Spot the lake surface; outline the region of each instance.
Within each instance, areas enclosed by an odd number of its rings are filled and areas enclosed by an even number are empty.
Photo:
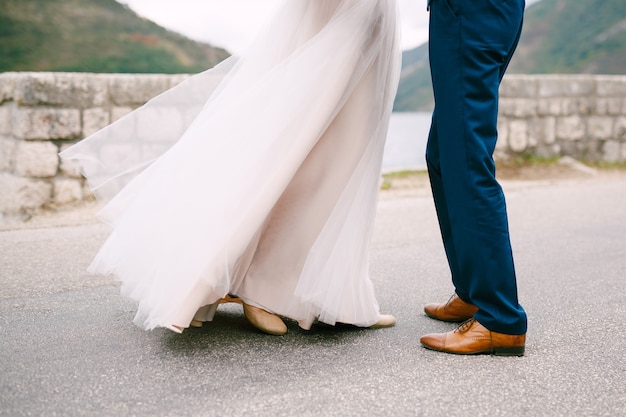
[[[425,153],[426,144],[431,121],[431,113],[425,112],[399,112],[397,113],[392,113],[384,155],[382,168],[384,172],[388,172],[406,170],[426,170]]]

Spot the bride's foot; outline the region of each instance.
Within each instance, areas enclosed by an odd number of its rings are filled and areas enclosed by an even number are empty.
[[[254,327],[266,333],[273,335],[284,335],[287,331],[287,327],[279,316],[257,307],[242,303],[245,316]]]
[[[194,327],[199,328],[203,326],[203,322],[199,320],[191,320],[189,327]]]
[[[379,321],[368,327],[372,329],[381,328],[393,327],[396,323],[396,319],[394,316],[390,315],[381,315]]]
[[[188,327],[184,327],[176,325],[172,325],[171,327],[167,327],[171,330],[177,333],[182,333],[185,329],[190,327],[199,328],[203,326],[203,322],[198,320],[191,320]]]

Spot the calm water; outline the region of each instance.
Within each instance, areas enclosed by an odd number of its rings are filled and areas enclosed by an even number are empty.
[[[391,117],[389,130],[383,158],[383,172],[387,172],[405,170],[426,170],[425,155],[425,148],[431,121],[431,113],[419,112],[403,112],[401,113],[393,113]]]

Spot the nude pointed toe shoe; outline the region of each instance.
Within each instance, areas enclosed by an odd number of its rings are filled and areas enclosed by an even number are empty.
[[[380,328],[384,328],[391,327],[395,326],[396,322],[396,318],[394,316],[390,315],[381,315],[379,321],[368,327],[372,329]]]
[[[203,322],[199,320],[194,320],[196,319],[190,321],[189,327],[192,327],[199,328],[203,326]]]
[[[287,327],[280,317],[263,309],[247,304],[243,302],[244,315],[253,326],[259,330],[268,334],[275,335],[284,335],[287,331]]]
[[[188,328],[199,328],[203,326],[203,322],[198,320],[191,320],[191,321],[187,327],[180,326],[178,325],[174,325],[167,327],[168,329],[180,334],[183,333],[184,330]]]

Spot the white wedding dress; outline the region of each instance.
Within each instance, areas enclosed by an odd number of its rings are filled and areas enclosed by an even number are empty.
[[[108,202],[98,215],[113,227],[111,233],[90,266],[90,271],[114,275],[122,282],[121,293],[139,302],[135,323],[146,329],[165,327],[176,331],[189,325],[191,319],[210,320],[220,299],[230,292],[246,302],[297,321],[305,329],[317,320],[331,324],[340,322],[369,327],[381,318],[368,270],[368,248],[374,220],[384,144],[400,71],[395,0],[286,0],[262,34],[242,57],[232,57],[212,69],[192,77],[104,129],[64,151],[62,158],[78,159],[92,189],[100,200]]]

